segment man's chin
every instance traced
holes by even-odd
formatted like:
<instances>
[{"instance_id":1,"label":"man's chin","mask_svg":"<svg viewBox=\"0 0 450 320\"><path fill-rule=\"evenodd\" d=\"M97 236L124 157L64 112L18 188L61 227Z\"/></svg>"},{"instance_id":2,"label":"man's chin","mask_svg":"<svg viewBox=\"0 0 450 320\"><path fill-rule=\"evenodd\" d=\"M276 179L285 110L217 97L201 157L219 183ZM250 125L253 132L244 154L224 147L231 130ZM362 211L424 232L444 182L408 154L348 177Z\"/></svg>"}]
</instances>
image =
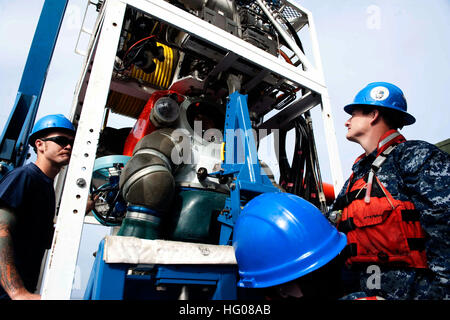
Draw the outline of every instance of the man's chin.
<instances>
[{"instance_id":1,"label":"man's chin","mask_svg":"<svg viewBox=\"0 0 450 320\"><path fill-rule=\"evenodd\" d=\"M70 156L66 157L62 157L60 161L58 163L61 167L64 166L68 165L70 161Z\"/></svg>"},{"instance_id":2,"label":"man's chin","mask_svg":"<svg viewBox=\"0 0 450 320\"><path fill-rule=\"evenodd\" d=\"M346 137L347 140L353 142L357 142L357 140L354 136L347 134Z\"/></svg>"}]
</instances>

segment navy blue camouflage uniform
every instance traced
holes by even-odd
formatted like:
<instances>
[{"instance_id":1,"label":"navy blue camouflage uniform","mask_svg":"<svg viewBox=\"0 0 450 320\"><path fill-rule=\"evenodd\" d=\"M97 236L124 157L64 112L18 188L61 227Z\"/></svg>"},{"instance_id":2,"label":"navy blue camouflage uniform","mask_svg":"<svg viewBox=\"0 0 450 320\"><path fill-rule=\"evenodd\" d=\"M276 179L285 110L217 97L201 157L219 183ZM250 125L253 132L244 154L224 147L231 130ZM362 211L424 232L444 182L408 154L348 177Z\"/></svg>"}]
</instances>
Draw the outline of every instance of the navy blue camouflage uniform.
<instances>
[{"instance_id":1,"label":"navy blue camouflage uniform","mask_svg":"<svg viewBox=\"0 0 450 320\"><path fill-rule=\"evenodd\" d=\"M347 294L351 292L360 292L354 297L361 297L361 293L371 296L380 296L386 299L450 299L450 273L449 269L450 245L449 229L450 219L450 155L431 144L423 141L407 141L398 145L387 158L376 174L378 178L395 199L403 201L412 201L420 214L420 223L426 234L426 240L425 247L429 269L397 268L379 266L381 270L379 286L370 285L374 274L367 271L368 265L358 265L354 264L349 268L344 266L343 279ZM355 181L367 175L376 156L377 149L354 164L352 168ZM349 180L347 180L331 208L330 213L338 200L345 195Z\"/></svg>"}]
</instances>

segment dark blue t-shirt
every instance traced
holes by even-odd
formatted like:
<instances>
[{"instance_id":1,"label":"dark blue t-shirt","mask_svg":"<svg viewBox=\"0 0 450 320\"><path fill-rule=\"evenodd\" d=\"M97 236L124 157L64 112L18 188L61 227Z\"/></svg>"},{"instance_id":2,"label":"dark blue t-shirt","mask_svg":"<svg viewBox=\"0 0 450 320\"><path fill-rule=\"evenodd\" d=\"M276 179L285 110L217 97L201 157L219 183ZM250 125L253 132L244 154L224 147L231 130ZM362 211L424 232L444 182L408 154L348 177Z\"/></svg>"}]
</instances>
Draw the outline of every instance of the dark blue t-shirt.
<instances>
[{"instance_id":1,"label":"dark blue t-shirt","mask_svg":"<svg viewBox=\"0 0 450 320\"><path fill-rule=\"evenodd\" d=\"M12 236L16 267L23 281L26 288L31 292L35 291L39 276L42 259L46 249L50 248L53 234L53 220L55 212L55 194L53 184L53 180L44 174L33 162L22 167L16 169L7 174L0 183L0 206L6 207L12 210L16 216L17 220L16 227ZM5 292L0 285L0 296Z\"/></svg>"}]
</instances>

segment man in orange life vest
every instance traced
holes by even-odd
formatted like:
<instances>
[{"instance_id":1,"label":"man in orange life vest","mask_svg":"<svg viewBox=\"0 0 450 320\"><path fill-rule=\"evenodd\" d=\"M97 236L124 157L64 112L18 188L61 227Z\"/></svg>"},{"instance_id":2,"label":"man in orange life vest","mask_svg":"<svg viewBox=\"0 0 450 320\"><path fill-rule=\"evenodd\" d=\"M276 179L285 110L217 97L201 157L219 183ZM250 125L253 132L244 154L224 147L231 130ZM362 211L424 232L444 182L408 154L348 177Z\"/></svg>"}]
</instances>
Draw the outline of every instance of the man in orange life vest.
<instances>
[{"instance_id":1,"label":"man in orange life vest","mask_svg":"<svg viewBox=\"0 0 450 320\"><path fill-rule=\"evenodd\" d=\"M347 245L341 254L345 260L343 277L346 293L357 292L369 296L380 296L387 299L450 299L449 268L450 240L449 236L450 190L450 155L433 145L423 141L408 141L397 131L405 125L412 125L416 119L407 112L407 103L402 91L395 85L384 82L376 82L368 85L357 94L352 104L347 105L343 110L352 115L345 125L348 129L346 138L361 145L365 153L357 158L352 168L352 174L337 197L330 210L329 219L337 225L338 229L347 234Z\"/></svg>"}]
</instances>

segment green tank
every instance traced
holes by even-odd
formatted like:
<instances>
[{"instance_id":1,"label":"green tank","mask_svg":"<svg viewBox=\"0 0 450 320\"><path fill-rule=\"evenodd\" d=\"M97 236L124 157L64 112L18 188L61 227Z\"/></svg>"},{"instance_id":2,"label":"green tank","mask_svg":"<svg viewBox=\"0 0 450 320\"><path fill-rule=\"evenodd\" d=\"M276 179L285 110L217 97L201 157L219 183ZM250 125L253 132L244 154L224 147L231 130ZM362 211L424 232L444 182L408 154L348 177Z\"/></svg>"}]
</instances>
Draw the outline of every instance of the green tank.
<instances>
[{"instance_id":1,"label":"green tank","mask_svg":"<svg viewBox=\"0 0 450 320\"><path fill-rule=\"evenodd\" d=\"M220 230L220 224L216 219L224 207L228 195L223 193L199 189L192 189L184 188L177 191L174 197L171 211L162 215L160 219L154 215L140 212L134 212L129 209L117 234L120 236L131 236L144 239L163 239L177 241L216 244L219 242Z\"/></svg>"},{"instance_id":2,"label":"green tank","mask_svg":"<svg viewBox=\"0 0 450 320\"><path fill-rule=\"evenodd\" d=\"M164 222L164 233L168 240L179 241L216 244L219 242L220 230L220 224L217 220L218 216L223 209L228 195L223 193L199 189L194 189L182 188L175 196L174 201L174 205L172 213Z\"/></svg>"}]
</instances>

